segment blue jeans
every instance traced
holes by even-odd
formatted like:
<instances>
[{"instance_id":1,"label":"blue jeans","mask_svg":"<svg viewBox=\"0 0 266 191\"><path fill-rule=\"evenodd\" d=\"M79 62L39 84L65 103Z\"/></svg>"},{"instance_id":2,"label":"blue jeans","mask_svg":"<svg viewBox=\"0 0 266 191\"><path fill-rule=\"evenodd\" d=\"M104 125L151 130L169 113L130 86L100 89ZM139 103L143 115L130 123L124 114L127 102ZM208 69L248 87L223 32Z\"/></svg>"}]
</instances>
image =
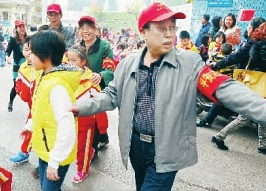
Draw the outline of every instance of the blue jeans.
<instances>
[{"instance_id":1,"label":"blue jeans","mask_svg":"<svg viewBox=\"0 0 266 191\"><path fill-rule=\"evenodd\" d=\"M40 180L41 190L44 191L61 191L61 187L64 180L64 179L69 167L69 165L61 166L59 166L58 171L58 175L60 178L60 179L56 181L52 181L47 178L47 171L48 163L44 161L39 158L39 166Z\"/></svg>"},{"instance_id":2,"label":"blue jeans","mask_svg":"<svg viewBox=\"0 0 266 191\"><path fill-rule=\"evenodd\" d=\"M212 124L216 118L223 109L224 109L226 108L222 105L213 103L205 118L202 120L204 121Z\"/></svg>"},{"instance_id":3,"label":"blue jeans","mask_svg":"<svg viewBox=\"0 0 266 191\"><path fill-rule=\"evenodd\" d=\"M149 143L141 141L139 135L138 135L134 133L132 135L132 139L129 157L133 168L135 172L135 178L137 191L170 191L173 185L174 181L177 171L168 172L164 173L157 173L156 170L156 165L154 161L155 157L155 147L154 143Z\"/></svg>"},{"instance_id":4,"label":"blue jeans","mask_svg":"<svg viewBox=\"0 0 266 191\"><path fill-rule=\"evenodd\" d=\"M3 67L5 66L5 54L4 50L0 50L0 66Z\"/></svg>"}]
</instances>

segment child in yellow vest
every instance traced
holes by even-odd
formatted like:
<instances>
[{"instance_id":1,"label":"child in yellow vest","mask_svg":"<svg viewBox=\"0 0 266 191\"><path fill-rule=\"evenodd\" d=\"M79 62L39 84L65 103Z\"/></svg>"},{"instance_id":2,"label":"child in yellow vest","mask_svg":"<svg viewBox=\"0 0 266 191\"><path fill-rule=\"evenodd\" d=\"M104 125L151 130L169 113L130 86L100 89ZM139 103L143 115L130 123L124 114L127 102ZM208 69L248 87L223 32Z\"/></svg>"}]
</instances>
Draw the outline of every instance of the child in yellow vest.
<instances>
[{"instance_id":1,"label":"child in yellow vest","mask_svg":"<svg viewBox=\"0 0 266 191\"><path fill-rule=\"evenodd\" d=\"M215 35L212 41L209 45L209 58L210 58L214 55L218 53L218 55L221 51L221 45L226 42L226 38L224 33L222 31L218 31Z\"/></svg>"},{"instance_id":2,"label":"child in yellow vest","mask_svg":"<svg viewBox=\"0 0 266 191\"><path fill-rule=\"evenodd\" d=\"M198 48L194 45L190 38L190 36L189 32L184 30L185 31L181 31L179 35L180 42L178 43L176 47L178 48L182 48L182 49L194 51L194 52L199 53L199 52Z\"/></svg>"},{"instance_id":3,"label":"child in yellow vest","mask_svg":"<svg viewBox=\"0 0 266 191\"><path fill-rule=\"evenodd\" d=\"M44 70L36 85L33 96L31 113L32 115L32 125L25 129L22 130L21 135L30 130L32 131L32 136L31 141L33 149L39 158L39 163L40 183L42 191L55 190L60 190L66 174L71 163L75 160L77 151L76 147L77 135L77 123L69 109L76 100L74 95L79 83L82 72L80 68L67 64L61 64L62 58L66 48L63 37L58 32L47 30L49 31L40 31L32 36L30 42L31 56L30 56L35 70Z\"/></svg>"},{"instance_id":4,"label":"child in yellow vest","mask_svg":"<svg viewBox=\"0 0 266 191\"><path fill-rule=\"evenodd\" d=\"M91 161L95 151L92 145L94 137L96 119L94 114L93 116L78 117L78 129L77 152L76 160L77 168L77 172L73 179L73 182L76 183L82 182L88 175ZM87 55L86 48L82 46L78 45L74 45L68 49L67 56L69 63L78 67L83 70L83 74L80 81L78 88L76 92L76 100L83 99L87 99L94 96L94 94L100 91L100 86L91 83L92 74L92 70L85 66L89 66Z\"/></svg>"},{"instance_id":5,"label":"child in yellow vest","mask_svg":"<svg viewBox=\"0 0 266 191\"><path fill-rule=\"evenodd\" d=\"M220 52L221 53L216 52L218 53L213 54L211 58L210 57L211 62L214 61L214 63L220 62L222 59L228 56L232 53L232 45L229 43L224 43L221 45ZM233 76L233 70L237 68L237 64L235 64L228 66L224 67L220 67L216 65L212 66L213 69L218 71L219 72L223 74L225 74L231 77Z\"/></svg>"},{"instance_id":6,"label":"child in yellow vest","mask_svg":"<svg viewBox=\"0 0 266 191\"><path fill-rule=\"evenodd\" d=\"M22 100L28 104L30 110L32 105L32 97L35 85L36 79L40 76L40 72L35 72L30 59L30 50L29 45L30 37L27 37L24 41L22 47L22 53L26 60L20 67L19 71L18 72L18 77L16 82L16 86L15 88L17 93L21 98ZM29 143L31 138L31 134L32 133L28 132L24 134L23 139L20 150L16 155L9 158L10 161L16 163L16 164L26 162L28 161L30 148ZM25 126L27 126L29 121L31 120L31 112L29 112L29 114L26 121Z\"/></svg>"}]
</instances>

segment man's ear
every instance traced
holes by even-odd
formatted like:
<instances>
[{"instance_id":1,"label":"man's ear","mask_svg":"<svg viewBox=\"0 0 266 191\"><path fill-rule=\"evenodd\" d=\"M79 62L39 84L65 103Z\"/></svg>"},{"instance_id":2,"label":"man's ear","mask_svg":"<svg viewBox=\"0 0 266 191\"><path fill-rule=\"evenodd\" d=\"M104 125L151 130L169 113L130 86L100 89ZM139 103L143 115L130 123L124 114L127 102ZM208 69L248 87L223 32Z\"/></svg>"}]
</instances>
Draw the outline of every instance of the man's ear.
<instances>
[{"instance_id":1,"label":"man's ear","mask_svg":"<svg viewBox=\"0 0 266 191\"><path fill-rule=\"evenodd\" d=\"M140 33L144 40L146 40L146 30L142 28L138 30L140 31Z\"/></svg>"}]
</instances>

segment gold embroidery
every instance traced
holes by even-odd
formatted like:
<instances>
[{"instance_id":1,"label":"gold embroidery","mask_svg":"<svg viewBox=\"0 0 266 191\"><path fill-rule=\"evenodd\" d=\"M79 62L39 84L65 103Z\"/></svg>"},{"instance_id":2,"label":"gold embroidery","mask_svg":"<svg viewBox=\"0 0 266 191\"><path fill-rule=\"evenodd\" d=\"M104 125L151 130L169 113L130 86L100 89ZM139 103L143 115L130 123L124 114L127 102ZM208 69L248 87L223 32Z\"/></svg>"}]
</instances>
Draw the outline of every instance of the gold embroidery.
<instances>
[{"instance_id":1,"label":"gold embroidery","mask_svg":"<svg viewBox=\"0 0 266 191\"><path fill-rule=\"evenodd\" d=\"M161 3L157 3L157 11L159 11L163 9L166 9L166 6L165 5Z\"/></svg>"},{"instance_id":2,"label":"gold embroidery","mask_svg":"<svg viewBox=\"0 0 266 191\"><path fill-rule=\"evenodd\" d=\"M210 71L210 72L202 74L200 78L200 85L202 85L204 87L209 87L209 85L207 84L213 83L214 79L215 79L219 76L223 76L221 74L215 71Z\"/></svg>"}]
</instances>

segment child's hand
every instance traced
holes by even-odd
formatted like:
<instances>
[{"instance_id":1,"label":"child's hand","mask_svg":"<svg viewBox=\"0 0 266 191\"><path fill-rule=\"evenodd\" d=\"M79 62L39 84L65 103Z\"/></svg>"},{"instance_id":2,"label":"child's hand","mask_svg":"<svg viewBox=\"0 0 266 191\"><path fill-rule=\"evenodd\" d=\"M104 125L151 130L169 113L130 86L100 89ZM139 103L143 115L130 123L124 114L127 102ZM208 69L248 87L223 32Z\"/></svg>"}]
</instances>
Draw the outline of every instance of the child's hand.
<instances>
[{"instance_id":1,"label":"child's hand","mask_svg":"<svg viewBox=\"0 0 266 191\"><path fill-rule=\"evenodd\" d=\"M31 134L31 131L27 130L29 129L23 128L21 132L20 133L20 137L21 139L25 139L27 136Z\"/></svg>"},{"instance_id":2,"label":"child's hand","mask_svg":"<svg viewBox=\"0 0 266 191\"><path fill-rule=\"evenodd\" d=\"M58 175L57 169L53 168L49 166L47 168L47 177L49 180L56 181L60 179L60 177Z\"/></svg>"}]
</instances>

